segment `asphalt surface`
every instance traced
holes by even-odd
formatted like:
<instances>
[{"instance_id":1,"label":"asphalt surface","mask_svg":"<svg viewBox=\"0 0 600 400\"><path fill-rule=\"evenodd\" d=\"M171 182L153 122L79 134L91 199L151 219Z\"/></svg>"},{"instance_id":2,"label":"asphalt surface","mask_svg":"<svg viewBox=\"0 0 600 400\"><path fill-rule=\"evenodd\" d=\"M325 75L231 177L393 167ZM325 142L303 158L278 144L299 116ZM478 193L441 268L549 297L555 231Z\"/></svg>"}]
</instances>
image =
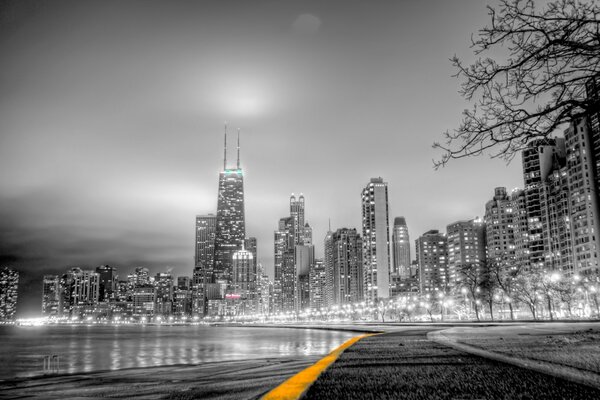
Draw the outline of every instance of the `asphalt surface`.
<instances>
[{"instance_id":1,"label":"asphalt surface","mask_svg":"<svg viewBox=\"0 0 600 400\"><path fill-rule=\"evenodd\" d=\"M600 399L600 391L590 387L533 371L471 355L434 342L427 339L427 333L440 328L425 329L391 333L365 338L348 349L325 371L309 389L302 399L492 399Z\"/></svg>"}]
</instances>

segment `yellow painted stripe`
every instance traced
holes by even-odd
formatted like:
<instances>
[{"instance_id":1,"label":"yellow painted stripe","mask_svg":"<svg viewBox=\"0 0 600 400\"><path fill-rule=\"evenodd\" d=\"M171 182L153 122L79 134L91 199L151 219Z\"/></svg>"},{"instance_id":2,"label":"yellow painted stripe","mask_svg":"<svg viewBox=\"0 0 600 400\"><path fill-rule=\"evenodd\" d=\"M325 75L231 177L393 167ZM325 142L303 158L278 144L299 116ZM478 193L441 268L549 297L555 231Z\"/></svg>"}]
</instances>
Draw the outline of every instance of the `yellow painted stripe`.
<instances>
[{"instance_id":1,"label":"yellow painted stripe","mask_svg":"<svg viewBox=\"0 0 600 400\"><path fill-rule=\"evenodd\" d=\"M320 360L314 364L293 376L263 396L261 400L292 400L299 399L309 387L319 376L323 371L337 359L344 350L363 338L375 335L373 334L365 334L353 338L347 341Z\"/></svg>"}]
</instances>

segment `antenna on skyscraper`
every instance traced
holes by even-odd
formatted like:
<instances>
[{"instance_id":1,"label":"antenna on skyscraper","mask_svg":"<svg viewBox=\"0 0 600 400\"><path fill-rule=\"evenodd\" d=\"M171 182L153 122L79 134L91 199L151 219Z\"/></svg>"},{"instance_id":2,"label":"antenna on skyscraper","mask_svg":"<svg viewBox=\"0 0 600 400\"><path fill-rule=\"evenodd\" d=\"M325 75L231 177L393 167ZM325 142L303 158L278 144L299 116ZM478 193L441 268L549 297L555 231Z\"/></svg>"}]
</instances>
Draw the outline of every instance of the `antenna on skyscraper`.
<instances>
[{"instance_id":1,"label":"antenna on skyscraper","mask_svg":"<svg viewBox=\"0 0 600 400\"><path fill-rule=\"evenodd\" d=\"M328 226L329 226L328 230L331 231L331 220L329 217L328 222L329 220Z\"/></svg>"},{"instance_id":2,"label":"antenna on skyscraper","mask_svg":"<svg viewBox=\"0 0 600 400\"><path fill-rule=\"evenodd\" d=\"M238 127L237 145L237 168L239 171L240 167L240 130Z\"/></svg>"},{"instance_id":3,"label":"antenna on skyscraper","mask_svg":"<svg viewBox=\"0 0 600 400\"><path fill-rule=\"evenodd\" d=\"M224 171L227 167L226 165L227 147L227 123L225 120L224 129Z\"/></svg>"}]
</instances>

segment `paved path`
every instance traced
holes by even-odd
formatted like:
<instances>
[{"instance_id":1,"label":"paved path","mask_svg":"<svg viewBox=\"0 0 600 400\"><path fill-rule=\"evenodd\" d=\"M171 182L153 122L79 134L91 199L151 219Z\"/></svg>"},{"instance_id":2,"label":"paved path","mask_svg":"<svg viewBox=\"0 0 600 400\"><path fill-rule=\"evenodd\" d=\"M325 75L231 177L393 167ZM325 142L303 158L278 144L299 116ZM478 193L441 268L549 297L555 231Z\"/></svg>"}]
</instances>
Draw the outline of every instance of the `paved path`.
<instances>
[{"instance_id":1,"label":"paved path","mask_svg":"<svg viewBox=\"0 0 600 400\"><path fill-rule=\"evenodd\" d=\"M434 342L427 339L427 333L440 328L426 327L365 338L348 349L324 372L310 388L303 399L335 398L340 399L548 399L552 398L587 399L600 399L600 391L583 385L525 369L471 355Z\"/></svg>"}]
</instances>

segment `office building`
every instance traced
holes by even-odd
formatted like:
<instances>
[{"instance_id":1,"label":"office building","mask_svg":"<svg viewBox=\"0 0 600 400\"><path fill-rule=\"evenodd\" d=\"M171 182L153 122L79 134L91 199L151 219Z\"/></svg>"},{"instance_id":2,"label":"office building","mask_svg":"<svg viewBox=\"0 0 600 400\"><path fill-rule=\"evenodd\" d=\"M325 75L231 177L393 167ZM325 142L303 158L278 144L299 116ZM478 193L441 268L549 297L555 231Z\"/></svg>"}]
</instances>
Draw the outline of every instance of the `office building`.
<instances>
[{"instance_id":1,"label":"office building","mask_svg":"<svg viewBox=\"0 0 600 400\"><path fill-rule=\"evenodd\" d=\"M240 166L239 148L239 133L238 131L237 161L236 168L227 168L227 133L225 129L224 164L224 169L219 175L218 200L217 207L213 273L215 282L226 284L231 283L232 273L233 254L241 249L245 236L244 185L243 172Z\"/></svg>"}]
</instances>

